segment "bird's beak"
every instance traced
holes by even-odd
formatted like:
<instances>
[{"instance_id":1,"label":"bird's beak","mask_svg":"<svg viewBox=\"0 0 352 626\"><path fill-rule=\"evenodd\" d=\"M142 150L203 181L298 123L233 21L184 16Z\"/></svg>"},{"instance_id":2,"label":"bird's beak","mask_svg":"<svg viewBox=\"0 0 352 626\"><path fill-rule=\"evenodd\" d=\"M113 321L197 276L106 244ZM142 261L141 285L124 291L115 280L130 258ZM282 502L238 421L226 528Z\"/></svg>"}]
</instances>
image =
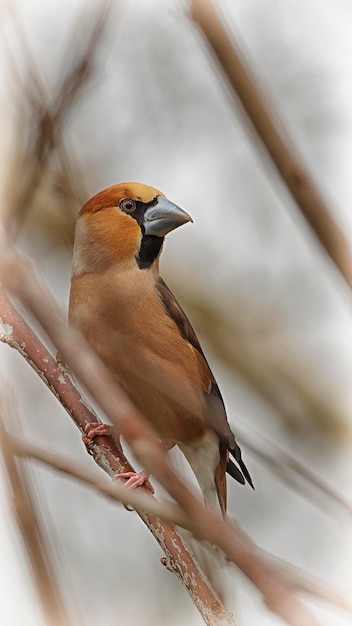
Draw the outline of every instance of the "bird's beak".
<instances>
[{"instance_id":1,"label":"bird's beak","mask_svg":"<svg viewBox=\"0 0 352 626\"><path fill-rule=\"evenodd\" d=\"M192 218L182 209L162 196L158 196L157 203L147 209L144 215L144 219L145 235L152 235L160 237L164 237L166 234L187 222L193 222Z\"/></svg>"}]
</instances>

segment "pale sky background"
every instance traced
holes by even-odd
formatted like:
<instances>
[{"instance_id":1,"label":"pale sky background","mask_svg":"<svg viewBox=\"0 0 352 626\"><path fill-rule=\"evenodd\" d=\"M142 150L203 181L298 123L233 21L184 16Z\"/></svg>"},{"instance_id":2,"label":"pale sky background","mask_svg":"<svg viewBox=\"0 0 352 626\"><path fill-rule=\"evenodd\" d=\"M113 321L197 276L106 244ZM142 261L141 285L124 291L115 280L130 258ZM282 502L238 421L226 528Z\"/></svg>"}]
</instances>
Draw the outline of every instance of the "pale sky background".
<instances>
[{"instance_id":1,"label":"pale sky background","mask_svg":"<svg viewBox=\"0 0 352 626\"><path fill-rule=\"evenodd\" d=\"M289 427L274 408L260 397L240 374L228 369L196 317L192 317L225 398L231 423L236 431L236 422L259 443L263 434L276 441L352 501L351 475L352 335L350 294L311 236L261 149L257 147L240 111L223 88L198 32L185 17L183 1L133 0L114 4L103 45L96 58L96 76L65 125L64 142L74 164L79 160L90 195L111 184L125 180L135 180L156 186L193 216L194 222L169 236L162 259L162 273L182 303L194 299L216 307L226 324L234 324L250 346L263 349L276 365L278 374L294 370L294 382L309 382L310 391L341 425L340 435L307 425L293 389L281 379L276 382L297 420ZM285 0L220 0L229 30L238 35L310 170L352 245L352 71L352 4L344 0ZM68 607L79 606L85 626L142 625L195 626L203 622L175 578L158 564L162 553L134 515L49 470L33 467L31 473ZM284 484L244 449L256 486L255 493L229 482L229 510L260 547L345 590L352 589L352 544L350 519L324 499L309 499ZM99 2L25 0L0 4L3 16L1 47L15 49L15 35L4 7L16 6L27 42L49 92L55 92L60 67L67 57L68 40L78 46L85 36L87 20L77 26L78 15L94 16ZM16 405L26 435L92 466L74 427L19 356L1 345L2 401L9 416ZM39 626L43 623L6 496L5 484L0 482L1 625L7 626ZM63 307L67 307L71 250L34 218L29 217L17 245L33 256L49 288ZM9 165L22 130L14 119L13 76L2 54L0 103L3 122L1 181L8 183ZM260 599L243 577L235 571L230 604L240 626L275 626L282 622L264 609ZM322 604L308 602L324 626L349 626L352 617ZM1 197L5 203L9 187L2 187Z\"/></svg>"}]
</instances>

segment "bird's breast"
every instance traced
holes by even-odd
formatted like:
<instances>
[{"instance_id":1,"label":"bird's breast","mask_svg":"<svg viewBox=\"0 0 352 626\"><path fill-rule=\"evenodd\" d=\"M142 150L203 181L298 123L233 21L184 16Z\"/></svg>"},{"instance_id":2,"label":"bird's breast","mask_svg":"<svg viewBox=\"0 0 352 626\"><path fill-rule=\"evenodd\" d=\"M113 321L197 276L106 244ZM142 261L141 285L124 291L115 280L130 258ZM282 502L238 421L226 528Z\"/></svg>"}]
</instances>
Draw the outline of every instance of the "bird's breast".
<instances>
[{"instance_id":1,"label":"bird's breast","mask_svg":"<svg viewBox=\"0 0 352 626\"><path fill-rule=\"evenodd\" d=\"M132 400L154 426L162 439L174 442L188 442L200 436L206 429L204 417L204 403L199 370L193 351L180 334L173 320L167 315L155 288L155 281L152 272L131 269L117 274L109 271L104 276L84 275L73 278L70 301L70 319L80 329L106 366L115 380L123 387Z\"/></svg>"}]
</instances>

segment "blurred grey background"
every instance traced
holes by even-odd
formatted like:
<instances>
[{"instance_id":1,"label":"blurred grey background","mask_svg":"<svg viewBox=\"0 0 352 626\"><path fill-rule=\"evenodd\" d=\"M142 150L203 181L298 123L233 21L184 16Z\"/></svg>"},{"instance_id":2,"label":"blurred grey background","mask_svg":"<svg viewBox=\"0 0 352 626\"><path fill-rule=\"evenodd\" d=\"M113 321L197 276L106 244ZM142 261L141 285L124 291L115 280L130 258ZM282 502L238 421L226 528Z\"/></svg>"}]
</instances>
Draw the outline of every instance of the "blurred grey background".
<instances>
[{"instance_id":1,"label":"blurred grey background","mask_svg":"<svg viewBox=\"0 0 352 626\"><path fill-rule=\"evenodd\" d=\"M352 323L350 293L312 236L247 125L239 105L230 94L199 33L188 16L184 1L136 0L113 2L91 50L88 41L101 16L101 1L19 0L1 3L1 62L0 103L2 117L1 202L4 218L13 225L18 247L33 257L47 286L65 310L67 304L74 222L79 205L102 188L118 182L133 180L156 186L193 216L194 223L170 235L166 243L160 271L189 315L217 377L235 433L276 457L271 441L279 445L345 497L351 500ZM352 82L352 5L344 0L287 0L284 4L273 0L218 0L228 29L243 43L256 74L268 90L279 113L351 244ZM42 518L57 564L57 570L73 623L80 618L86 626L150 624L191 625L202 622L180 584L159 564L160 550L137 517L70 480L33 464L28 470L36 487ZM352 582L352 544L349 518L342 509L294 476L295 486L287 482L243 445L243 452L257 487L255 493L229 481L229 511L259 546L330 582L348 590ZM61 408L19 355L1 345L1 401L8 416L18 411L25 434L91 465L78 433ZM5 485L1 482L0 575L2 594L1 620L4 625L43 624L7 499ZM230 603L241 626L279 624L241 574L231 568ZM57 127L47 120L47 110L55 111L70 71L88 51L89 63L72 82L75 94L60 105ZM310 603L324 625L348 626L351 617L324 605Z\"/></svg>"}]
</instances>

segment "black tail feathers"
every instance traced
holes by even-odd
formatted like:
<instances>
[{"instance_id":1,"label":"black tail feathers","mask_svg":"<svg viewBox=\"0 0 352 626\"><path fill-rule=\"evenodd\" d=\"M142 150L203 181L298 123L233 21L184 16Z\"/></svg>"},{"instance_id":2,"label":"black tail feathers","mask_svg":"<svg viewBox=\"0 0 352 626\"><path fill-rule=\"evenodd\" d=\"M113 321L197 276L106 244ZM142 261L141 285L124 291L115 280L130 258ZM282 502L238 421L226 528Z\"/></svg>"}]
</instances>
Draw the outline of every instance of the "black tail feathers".
<instances>
[{"instance_id":1,"label":"black tail feathers","mask_svg":"<svg viewBox=\"0 0 352 626\"><path fill-rule=\"evenodd\" d=\"M240 447L236 443L230 443L229 450L231 454L239 465L240 469L235 465L231 459L228 460L227 465L226 471L236 480L242 484L245 484L245 478L253 490L254 486L251 477L247 468L242 459Z\"/></svg>"}]
</instances>

